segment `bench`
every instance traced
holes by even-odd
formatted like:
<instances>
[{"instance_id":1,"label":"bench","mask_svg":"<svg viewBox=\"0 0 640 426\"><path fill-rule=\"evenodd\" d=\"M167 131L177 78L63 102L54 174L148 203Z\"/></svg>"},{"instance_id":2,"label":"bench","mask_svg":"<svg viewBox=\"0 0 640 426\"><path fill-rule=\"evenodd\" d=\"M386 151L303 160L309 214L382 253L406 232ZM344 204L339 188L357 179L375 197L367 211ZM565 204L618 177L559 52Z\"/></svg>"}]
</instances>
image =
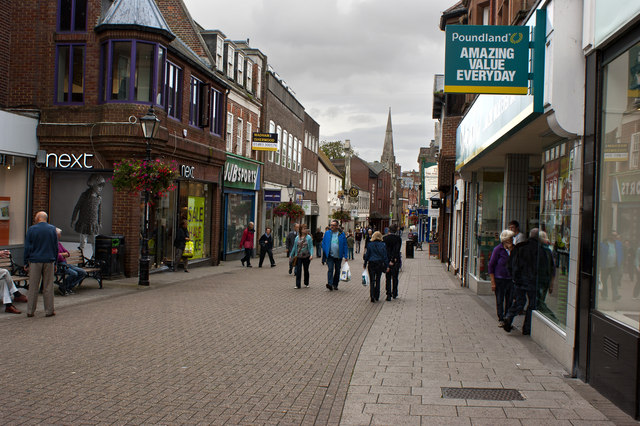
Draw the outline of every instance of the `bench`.
<instances>
[{"instance_id":1,"label":"bench","mask_svg":"<svg viewBox=\"0 0 640 426\"><path fill-rule=\"evenodd\" d=\"M66 264L76 266L80 268L86 272L88 277L95 279L98 283L100 288L102 288L102 278L101 274L102 268L102 262L84 257L83 252L79 249L69 251L70 256L66 258ZM55 283L59 286L64 282L67 276L67 266L63 263L58 263L56 268L55 277Z\"/></svg>"},{"instance_id":2,"label":"bench","mask_svg":"<svg viewBox=\"0 0 640 426\"><path fill-rule=\"evenodd\" d=\"M28 274L23 267L19 265L14 262L11 254L7 257L0 257L0 268L8 270L11 274L11 277L16 287L28 289Z\"/></svg>"}]
</instances>

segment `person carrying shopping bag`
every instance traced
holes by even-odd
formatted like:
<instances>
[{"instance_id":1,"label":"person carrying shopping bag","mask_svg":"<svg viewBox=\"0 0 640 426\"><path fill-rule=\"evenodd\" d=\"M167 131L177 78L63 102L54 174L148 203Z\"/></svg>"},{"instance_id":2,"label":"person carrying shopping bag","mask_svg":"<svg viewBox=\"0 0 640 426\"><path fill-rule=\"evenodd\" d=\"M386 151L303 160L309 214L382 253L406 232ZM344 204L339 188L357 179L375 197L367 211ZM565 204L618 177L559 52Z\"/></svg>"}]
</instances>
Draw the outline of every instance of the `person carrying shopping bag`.
<instances>
[{"instance_id":1,"label":"person carrying shopping bag","mask_svg":"<svg viewBox=\"0 0 640 426\"><path fill-rule=\"evenodd\" d=\"M310 262L313 257L314 247L312 238L310 235L306 224L301 224L299 230L299 235L295 238L290 255L295 268L296 283L295 288L300 290L301 286L301 277L304 268L304 283L306 287L309 287L309 266Z\"/></svg>"},{"instance_id":2,"label":"person carrying shopping bag","mask_svg":"<svg viewBox=\"0 0 640 426\"><path fill-rule=\"evenodd\" d=\"M364 256L364 268L367 268L370 276L370 291L371 303L379 301L380 291L380 285L382 273L389 272L389 260L385 243L384 244L382 234L378 231L373 233Z\"/></svg>"}]
</instances>

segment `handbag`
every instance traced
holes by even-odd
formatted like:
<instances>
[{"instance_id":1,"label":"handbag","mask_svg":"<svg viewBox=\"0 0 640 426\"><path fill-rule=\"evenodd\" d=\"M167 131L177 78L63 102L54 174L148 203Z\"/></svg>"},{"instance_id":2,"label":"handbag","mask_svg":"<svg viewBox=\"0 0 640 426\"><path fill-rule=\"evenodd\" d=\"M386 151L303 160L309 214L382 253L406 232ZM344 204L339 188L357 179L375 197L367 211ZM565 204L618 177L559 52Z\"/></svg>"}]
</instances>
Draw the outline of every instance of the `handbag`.
<instances>
[{"instance_id":1,"label":"handbag","mask_svg":"<svg viewBox=\"0 0 640 426\"><path fill-rule=\"evenodd\" d=\"M294 256L291 262L291 266L294 267L296 266L298 260L298 256Z\"/></svg>"},{"instance_id":2,"label":"handbag","mask_svg":"<svg viewBox=\"0 0 640 426\"><path fill-rule=\"evenodd\" d=\"M182 257L188 258L192 258L194 255L194 245L193 241L188 241L185 243L185 247L182 254Z\"/></svg>"}]
</instances>

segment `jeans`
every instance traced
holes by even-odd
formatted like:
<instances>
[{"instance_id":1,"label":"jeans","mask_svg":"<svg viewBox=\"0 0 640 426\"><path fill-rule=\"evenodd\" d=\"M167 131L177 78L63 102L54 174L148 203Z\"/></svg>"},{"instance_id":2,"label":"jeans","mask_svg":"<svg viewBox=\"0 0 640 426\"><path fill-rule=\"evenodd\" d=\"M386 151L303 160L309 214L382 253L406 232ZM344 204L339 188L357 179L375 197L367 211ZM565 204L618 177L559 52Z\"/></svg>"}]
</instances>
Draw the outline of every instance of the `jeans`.
<instances>
[{"instance_id":1,"label":"jeans","mask_svg":"<svg viewBox=\"0 0 640 426\"><path fill-rule=\"evenodd\" d=\"M304 282L305 286L309 286L309 270L310 258L302 258L298 257L295 268L296 283L296 287L301 288L301 281L302 271L304 267Z\"/></svg>"},{"instance_id":2,"label":"jeans","mask_svg":"<svg viewBox=\"0 0 640 426\"><path fill-rule=\"evenodd\" d=\"M317 258L321 258L322 252L322 244L323 243L319 242L315 244L315 251L314 256Z\"/></svg>"},{"instance_id":3,"label":"jeans","mask_svg":"<svg viewBox=\"0 0 640 426\"><path fill-rule=\"evenodd\" d=\"M399 275L400 263L390 266L389 272L385 273L386 289L386 293L387 297L391 297L396 298L398 294Z\"/></svg>"},{"instance_id":4,"label":"jeans","mask_svg":"<svg viewBox=\"0 0 640 426\"><path fill-rule=\"evenodd\" d=\"M65 289L70 290L78 285L86 278L87 274L84 270L80 268L73 265L67 265L66 275L65 280Z\"/></svg>"},{"instance_id":5,"label":"jeans","mask_svg":"<svg viewBox=\"0 0 640 426\"><path fill-rule=\"evenodd\" d=\"M327 284L337 289L339 281L342 259L328 256L326 260L328 268Z\"/></svg>"},{"instance_id":6,"label":"jeans","mask_svg":"<svg viewBox=\"0 0 640 426\"><path fill-rule=\"evenodd\" d=\"M504 321L505 317L511 306L512 298L512 291L513 283L511 279L499 278L495 278L496 286L495 294L496 298L496 302L497 314L499 321Z\"/></svg>"},{"instance_id":7,"label":"jeans","mask_svg":"<svg viewBox=\"0 0 640 426\"><path fill-rule=\"evenodd\" d=\"M181 248L176 248L176 254L175 261L173 269L177 271L180 262L182 259L184 266L184 271L188 270L188 258L183 256L184 250L184 248L180 249Z\"/></svg>"},{"instance_id":8,"label":"jeans","mask_svg":"<svg viewBox=\"0 0 640 426\"><path fill-rule=\"evenodd\" d=\"M610 285L612 290L612 294L613 300L619 299L618 291L620 279L618 267L614 267L612 268L602 268L600 279L602 286L602 298L607 300L608 296L608 286Z\"/></svg>"},{"instance_id":9,"label":"jeans","mask_svg":"<svg viewBox=\"0 0 640 426\"><path fill-rule=\"evenodd\" d=\"M348 258L352 260L354 259L354 248L352 247L350 248L348 248Z\"/></svg>"},{"instance_id":10,"label":"jeans","mask_svg":"<svg viewBox=\"0 0 640 426\"><path fill-rule=\"evenodd\" d=\"M270 264L274 267L275 263L271 249L263 248L261 246L259 265L261 268L266 254L268 254L270 262Z\"/></svg>"},{"instance_id":11,"label":"jeans","mask_svg":"<svg viewBox=\"0 0 640 426\"><path fill-rule=\"evenodd\" d=\"M360 253L361 245L361 241L356 240L355 243L355 253Z\"/></svg>"},{"instance_id":12,"label":"jeans","mask_svg":"<svg viewBox=\"0 0 640 426\"><path fill-rule=\"evenodd\" d=\"M514 286L514 302L509 309L504 320L510 326L513 319L518 313L524 309L526 302L527 304L527 308L525 314L525 319L523 324L522 333L525 334L530 334L532 311L536 309L536 297L537 289L525 286Z\"/></svg>"},{"instance_id":13,"label":"jeans","mask_svg":"<svg viewBox=\"0 0 640 426\"><path fill-rule=\"evenodd\" d=\"M245 253L244 258L243 256L242 261L246 261L248 267L249 265L250 267L250 262L252 254L253 249L251 248L246 248L244 249Z\"/></svg>"},{"instance_id":14,"label":"jeans","mask_svg":"<svg viewBox=\"0 0 640 426\"><path fill-rule=\"evenodd\" d=\"M383 272L382 268L383 268L382 262L368 262L368 270L370 277L370 296L372 301L376 301L379 300L380 293L381 277Z\"/></svg>"}]
</instances>

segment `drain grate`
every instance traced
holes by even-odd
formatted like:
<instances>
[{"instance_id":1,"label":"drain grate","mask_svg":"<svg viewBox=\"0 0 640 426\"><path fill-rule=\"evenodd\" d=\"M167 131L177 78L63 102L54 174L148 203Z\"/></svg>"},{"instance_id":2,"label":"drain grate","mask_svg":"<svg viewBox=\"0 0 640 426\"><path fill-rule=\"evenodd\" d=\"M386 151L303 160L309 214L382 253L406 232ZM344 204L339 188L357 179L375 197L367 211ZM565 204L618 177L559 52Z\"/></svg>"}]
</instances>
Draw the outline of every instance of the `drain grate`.
<instances>
[{"instance_id":1,"label":"drain grate","mask_svg":"<svg viewBox=\"0 0 640 426\"><path fill-rule=\"evenodd\" d=\"M504 389L482 388L461 388L441 387L442 395L443 398L458 399L484 400L499 401L521 401L525 399L519 391L515 389Z\"/></svg>"}]
</instances>

